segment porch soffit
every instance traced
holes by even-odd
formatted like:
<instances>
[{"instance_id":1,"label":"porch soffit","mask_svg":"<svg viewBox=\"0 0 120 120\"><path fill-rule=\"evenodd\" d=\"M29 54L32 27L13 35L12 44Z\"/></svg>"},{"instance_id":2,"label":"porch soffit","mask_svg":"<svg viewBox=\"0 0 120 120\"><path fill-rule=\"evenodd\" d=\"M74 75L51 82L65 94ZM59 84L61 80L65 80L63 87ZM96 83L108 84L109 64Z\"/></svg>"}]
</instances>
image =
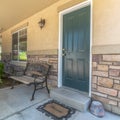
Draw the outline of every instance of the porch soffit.
<instances>
[{"instance_id":1,"label":"porch soffit","mask_svg":"<svg viewBox=\"0 0 120 120\"><path fill-rule=\"evenodd\" d=\"M1 32L11 27L20 22L36 13L45 8L53 4L58 1L60 0L18 0L20 1L16 0L1 0L0 3L0 32Z\"/></svg>"}]
</instances>

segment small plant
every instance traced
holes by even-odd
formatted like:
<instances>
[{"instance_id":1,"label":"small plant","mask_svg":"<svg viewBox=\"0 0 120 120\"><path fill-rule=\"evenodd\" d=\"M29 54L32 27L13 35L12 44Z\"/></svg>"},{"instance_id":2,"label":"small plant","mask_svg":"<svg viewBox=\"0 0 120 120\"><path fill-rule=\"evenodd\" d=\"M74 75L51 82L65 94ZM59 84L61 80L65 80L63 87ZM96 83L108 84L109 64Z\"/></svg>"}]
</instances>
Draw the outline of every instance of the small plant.
<instances>
[{"instance_id":1,"label":"small plant","mask_svg":"<svg viewBox=\"0 0 120 120\"><path fill-rule=\"evenodd\" d=\"M4 65L1 61L0 64L0 83L2 83L2 80L4 68Z\"/></svg>"}]
</instances>

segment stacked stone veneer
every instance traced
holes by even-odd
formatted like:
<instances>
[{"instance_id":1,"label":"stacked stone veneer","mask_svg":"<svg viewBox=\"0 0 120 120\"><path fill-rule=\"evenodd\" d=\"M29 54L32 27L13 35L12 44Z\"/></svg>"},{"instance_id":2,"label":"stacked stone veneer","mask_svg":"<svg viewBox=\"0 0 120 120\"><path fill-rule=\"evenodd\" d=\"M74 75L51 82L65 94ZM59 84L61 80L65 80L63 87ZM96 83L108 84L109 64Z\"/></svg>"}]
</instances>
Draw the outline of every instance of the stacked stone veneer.
<instances>
[{"instance_id":1,"label":"stacked stone veneer","mask_svg":"<svg viewBox=\"0 0 120 120\"><path fill-rule=\"evenodd\" d=\"M120 115L120 55L101 55L95 54L93 55L92 66L92 97L93 99L101 101L104 105L106 109L112 112L116 113Z\"/></svg>"},{"instance_id":2,"label":"stacked stone veneer","mask_svg":"<svg viewBox=\"0 0 120 120\"><path fill-rule=\"evenodd\" d=\"M2 53L2 57L1 55L2 61L10 61L11 59L11 53Z\"/></svg>"},{"instance_id":3,"label":"stacked stone veneer","mask_svg":"<svg viewBox=\"0 0 120 120\"><path fill-rule=\"evenodd\" d=\"M33 63L40 62L44 62L49 63L52 67L51 68L49 77L48 82L49 88L52 88L57 87L57 83L58 69L58 55L53 55L51 54L47 55L43 54L45 55L28 55L28 62Z\"/></svg>"}]
</instances>

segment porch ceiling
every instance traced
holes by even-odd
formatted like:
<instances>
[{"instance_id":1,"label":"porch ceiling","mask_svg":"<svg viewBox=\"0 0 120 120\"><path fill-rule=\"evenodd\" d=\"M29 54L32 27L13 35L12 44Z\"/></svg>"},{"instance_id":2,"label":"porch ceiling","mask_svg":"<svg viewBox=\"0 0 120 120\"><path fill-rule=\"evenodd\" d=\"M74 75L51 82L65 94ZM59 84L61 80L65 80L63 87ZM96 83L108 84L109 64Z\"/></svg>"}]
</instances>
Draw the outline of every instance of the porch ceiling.
<instances>
[{"instance_id":1,"label":"porch ceiling","mask_svg":"<svg viewBox=\"0 0 120 120\"><path fill-rule=\"evenodd\" d=\"M47 7L54 3L58 1L59 0L0 0L0 32L1 32L7 29L23 20L29 17L38 12L46 7Z\"/></svg>"}]
</instances>

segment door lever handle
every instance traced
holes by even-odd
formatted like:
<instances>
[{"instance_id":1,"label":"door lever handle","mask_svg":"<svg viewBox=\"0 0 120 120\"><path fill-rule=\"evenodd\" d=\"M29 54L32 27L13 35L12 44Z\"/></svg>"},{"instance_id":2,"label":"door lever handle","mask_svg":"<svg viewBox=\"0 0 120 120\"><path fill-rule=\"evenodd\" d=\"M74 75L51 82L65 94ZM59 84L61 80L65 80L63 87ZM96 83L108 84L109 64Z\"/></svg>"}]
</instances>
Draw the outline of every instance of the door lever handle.
<instances>
[{"instance_id":1,"label":"door lever handle","mask_svg":"<svg viewBox=\"0 0 120 120\"><path fill-rule=\"evenodd\" d=\"M66 56L66 50L64 48L62 49L63 53L62 56Z\"/></svg>"}]
</instances>

